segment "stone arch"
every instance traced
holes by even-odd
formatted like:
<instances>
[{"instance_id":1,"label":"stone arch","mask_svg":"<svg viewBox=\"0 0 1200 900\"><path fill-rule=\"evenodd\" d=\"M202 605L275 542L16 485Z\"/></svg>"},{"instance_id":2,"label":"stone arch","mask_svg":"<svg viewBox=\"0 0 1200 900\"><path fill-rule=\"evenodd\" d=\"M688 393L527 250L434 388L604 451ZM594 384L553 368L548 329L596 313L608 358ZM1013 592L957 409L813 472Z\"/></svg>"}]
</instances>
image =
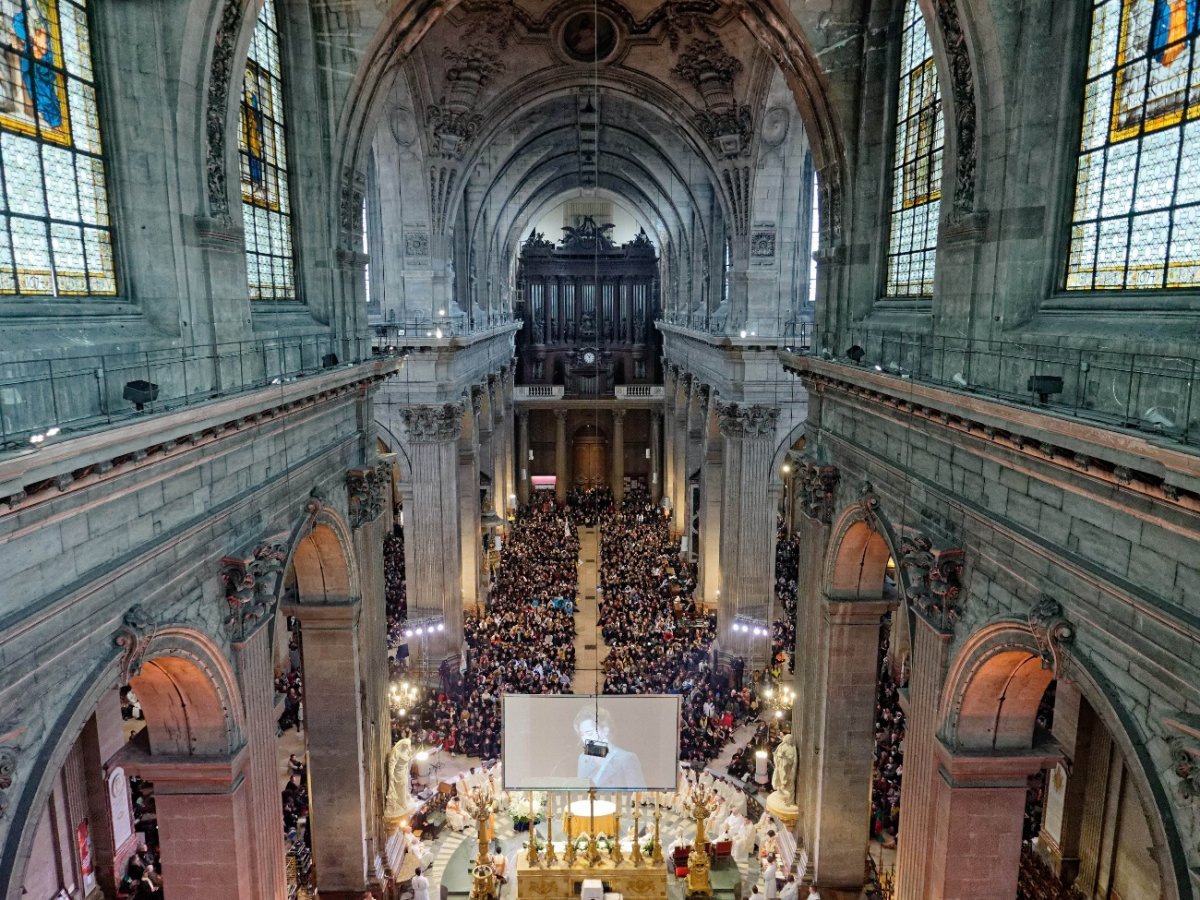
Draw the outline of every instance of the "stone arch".
<instances>
[{"instance_id":1,"label":"stone arch","mask_svg":"<svg viewBox=\"0 0 1200 900\"><path fill-rule=\"evenodd\" d=\"M955 657L946 676L937 714L939 738L951 750L1027 750L1032 746L1034 721L1041 695L1056 673L1042 669L1038 644L1028 624L1019 620L1002 620L988 624L969 636ZM1158 866L1164 900L1185 900L1196 897L1189 883L1187 852L1171 811L1173 804L1159 774L1163 768L1152 758L1152 738L1144 733L1128 710L1114 700L1119 694L1104 675L1082 653L1073 653L1064 677L1074 683L1100 719L1121 752L1154 841L1154 858Z\"/></svg>"},{"instance_id":2,"label":"stone arch","mask_svg":"<svg viewBox=\"0 0 1200 900\"><path fill-rule=\"evenodd\" d=\"M839 600L880 599L889 559L899 559L898 544L891 526L878 509L878 498L868 490L858 502L845 508L832 525L822 580L823 591L827 597Z\"/></svg>"},{"instance_id":3,"label":"stone arch","mask_svg":"<svg viewBox=\"0 0 1200 900\"><path fill-rule=\"evenodd\" d=\"M147 723L152 729L151 716L164 715L179 723L181 714L190 726L183 730L158 723L158 743L153 730L150 735L152 753L174 753L174 745L193 748L185 755L230 754L244 745L246 730L245 710L232 666L214 639L188 625L159 626L147 644L140 679L147 675L148 667L159 666L160 670L148 672L151 680L143 683L154 694L161 678L171 671L188 692L177 697L174 705L157 697L146 707ZM66 696L59 717L48 721L41 746L28 748L36 758L28 777L15 779L25 789L12 796L6 840L0 848L0 897L19 897L34 838L37 819L49 799L53 785L81 733L105 693L122 681L122 652L112 642L110 631L103 631L101 640L107 642L101 661L76 682L76 688ZM180 710L183 703L193 697L200 702L195 710ZM195 741L178 740L192 734ZM175 738L166 734L173 729Z\"/></svg>"},{"instance_id":4,"label":"stone arch","mask_svg":"<svg viewBox=\"0 0 1200 900\"><path fill-rule=\"evenodd\" d=\"M302 604L323 604L348 602L360 596L358 570L350 531L346 523L336 511L316 501L310 501L307 516L294 534L291 551L284 570L295 572L298 601Z\"/></svg>"}]
</instances>

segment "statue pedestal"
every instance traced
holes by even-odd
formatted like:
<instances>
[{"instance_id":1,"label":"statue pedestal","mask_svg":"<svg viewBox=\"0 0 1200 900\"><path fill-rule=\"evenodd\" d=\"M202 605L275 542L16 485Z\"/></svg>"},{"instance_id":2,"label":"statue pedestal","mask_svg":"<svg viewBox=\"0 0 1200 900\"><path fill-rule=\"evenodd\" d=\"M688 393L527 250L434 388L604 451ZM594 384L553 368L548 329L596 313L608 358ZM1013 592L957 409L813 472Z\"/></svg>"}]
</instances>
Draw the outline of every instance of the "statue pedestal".
<instances>
[{"instance_id":1,"label":"statue pedestal","mask_svg":"<svg viewBox=\"0 0 1200 900\"><path fill-rule=\"evenodd\" d=\"M779 791L774 791L768 798L765 805L768 812L790 829L795 826L798 820L799 810L797 806L789 802Z\"/></svg>"}]
</instances>

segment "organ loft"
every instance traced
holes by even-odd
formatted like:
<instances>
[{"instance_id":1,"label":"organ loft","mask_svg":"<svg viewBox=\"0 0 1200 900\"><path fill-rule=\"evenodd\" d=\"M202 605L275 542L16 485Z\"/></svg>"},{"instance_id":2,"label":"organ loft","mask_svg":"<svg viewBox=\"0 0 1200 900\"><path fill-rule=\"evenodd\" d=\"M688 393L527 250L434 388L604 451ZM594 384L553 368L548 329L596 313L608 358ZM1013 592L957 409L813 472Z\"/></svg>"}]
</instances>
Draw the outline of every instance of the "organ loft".
<instances>
[{"instance_id":1,"label":"organ loft","mask_svg":"<svg viewBox=\"0 0 1200 900\"><path fill-rule=\"evenodd\" d=\"M1200 182L1196 133L1200 5L1187 0L195 0L0 0L0 896L6 900L289 900L771 898L926 900L1198 900L1200 896Z\"/></svg>"}]
</instances>

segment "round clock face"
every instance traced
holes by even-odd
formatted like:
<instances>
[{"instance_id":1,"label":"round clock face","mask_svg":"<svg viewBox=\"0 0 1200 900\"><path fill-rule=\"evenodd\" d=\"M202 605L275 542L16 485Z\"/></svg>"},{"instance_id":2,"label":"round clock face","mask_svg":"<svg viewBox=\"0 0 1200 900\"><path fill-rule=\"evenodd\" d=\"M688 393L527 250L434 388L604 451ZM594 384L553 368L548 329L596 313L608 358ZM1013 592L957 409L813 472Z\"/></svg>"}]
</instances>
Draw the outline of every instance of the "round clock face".
<instances>
[{"instance_id":1,"label":"round clock face","mask_svg":"<svg viewBox=\"0 0 1200 900\"><path fill-rule=\"evenodd\" d=\"M585 364L590 365L595 364L596 360L596 355L593 351L589 350L584 353L582 358Z\"/></svg>"}]
</instances>

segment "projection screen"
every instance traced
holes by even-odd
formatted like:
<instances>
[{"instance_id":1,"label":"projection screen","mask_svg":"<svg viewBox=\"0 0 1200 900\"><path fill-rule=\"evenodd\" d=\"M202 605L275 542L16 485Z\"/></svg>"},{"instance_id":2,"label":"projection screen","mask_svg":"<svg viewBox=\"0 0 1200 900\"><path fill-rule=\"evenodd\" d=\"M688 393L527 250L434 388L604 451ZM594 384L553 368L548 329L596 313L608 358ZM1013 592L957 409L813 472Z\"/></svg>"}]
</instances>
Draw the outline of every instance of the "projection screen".
<instances>
[{"instance_id":1,"label":"projection screen","mask_svg":"<svg viewBox=\"0 0 1200 900\"><path fill-rule=\"evenodd\" d=\"M592 787L605 790L675 790L677 781L680 699L679 695L538 695L508 694L503 696L503 785L506 790L582 790Z\"/></svg>"}]
</instances>

